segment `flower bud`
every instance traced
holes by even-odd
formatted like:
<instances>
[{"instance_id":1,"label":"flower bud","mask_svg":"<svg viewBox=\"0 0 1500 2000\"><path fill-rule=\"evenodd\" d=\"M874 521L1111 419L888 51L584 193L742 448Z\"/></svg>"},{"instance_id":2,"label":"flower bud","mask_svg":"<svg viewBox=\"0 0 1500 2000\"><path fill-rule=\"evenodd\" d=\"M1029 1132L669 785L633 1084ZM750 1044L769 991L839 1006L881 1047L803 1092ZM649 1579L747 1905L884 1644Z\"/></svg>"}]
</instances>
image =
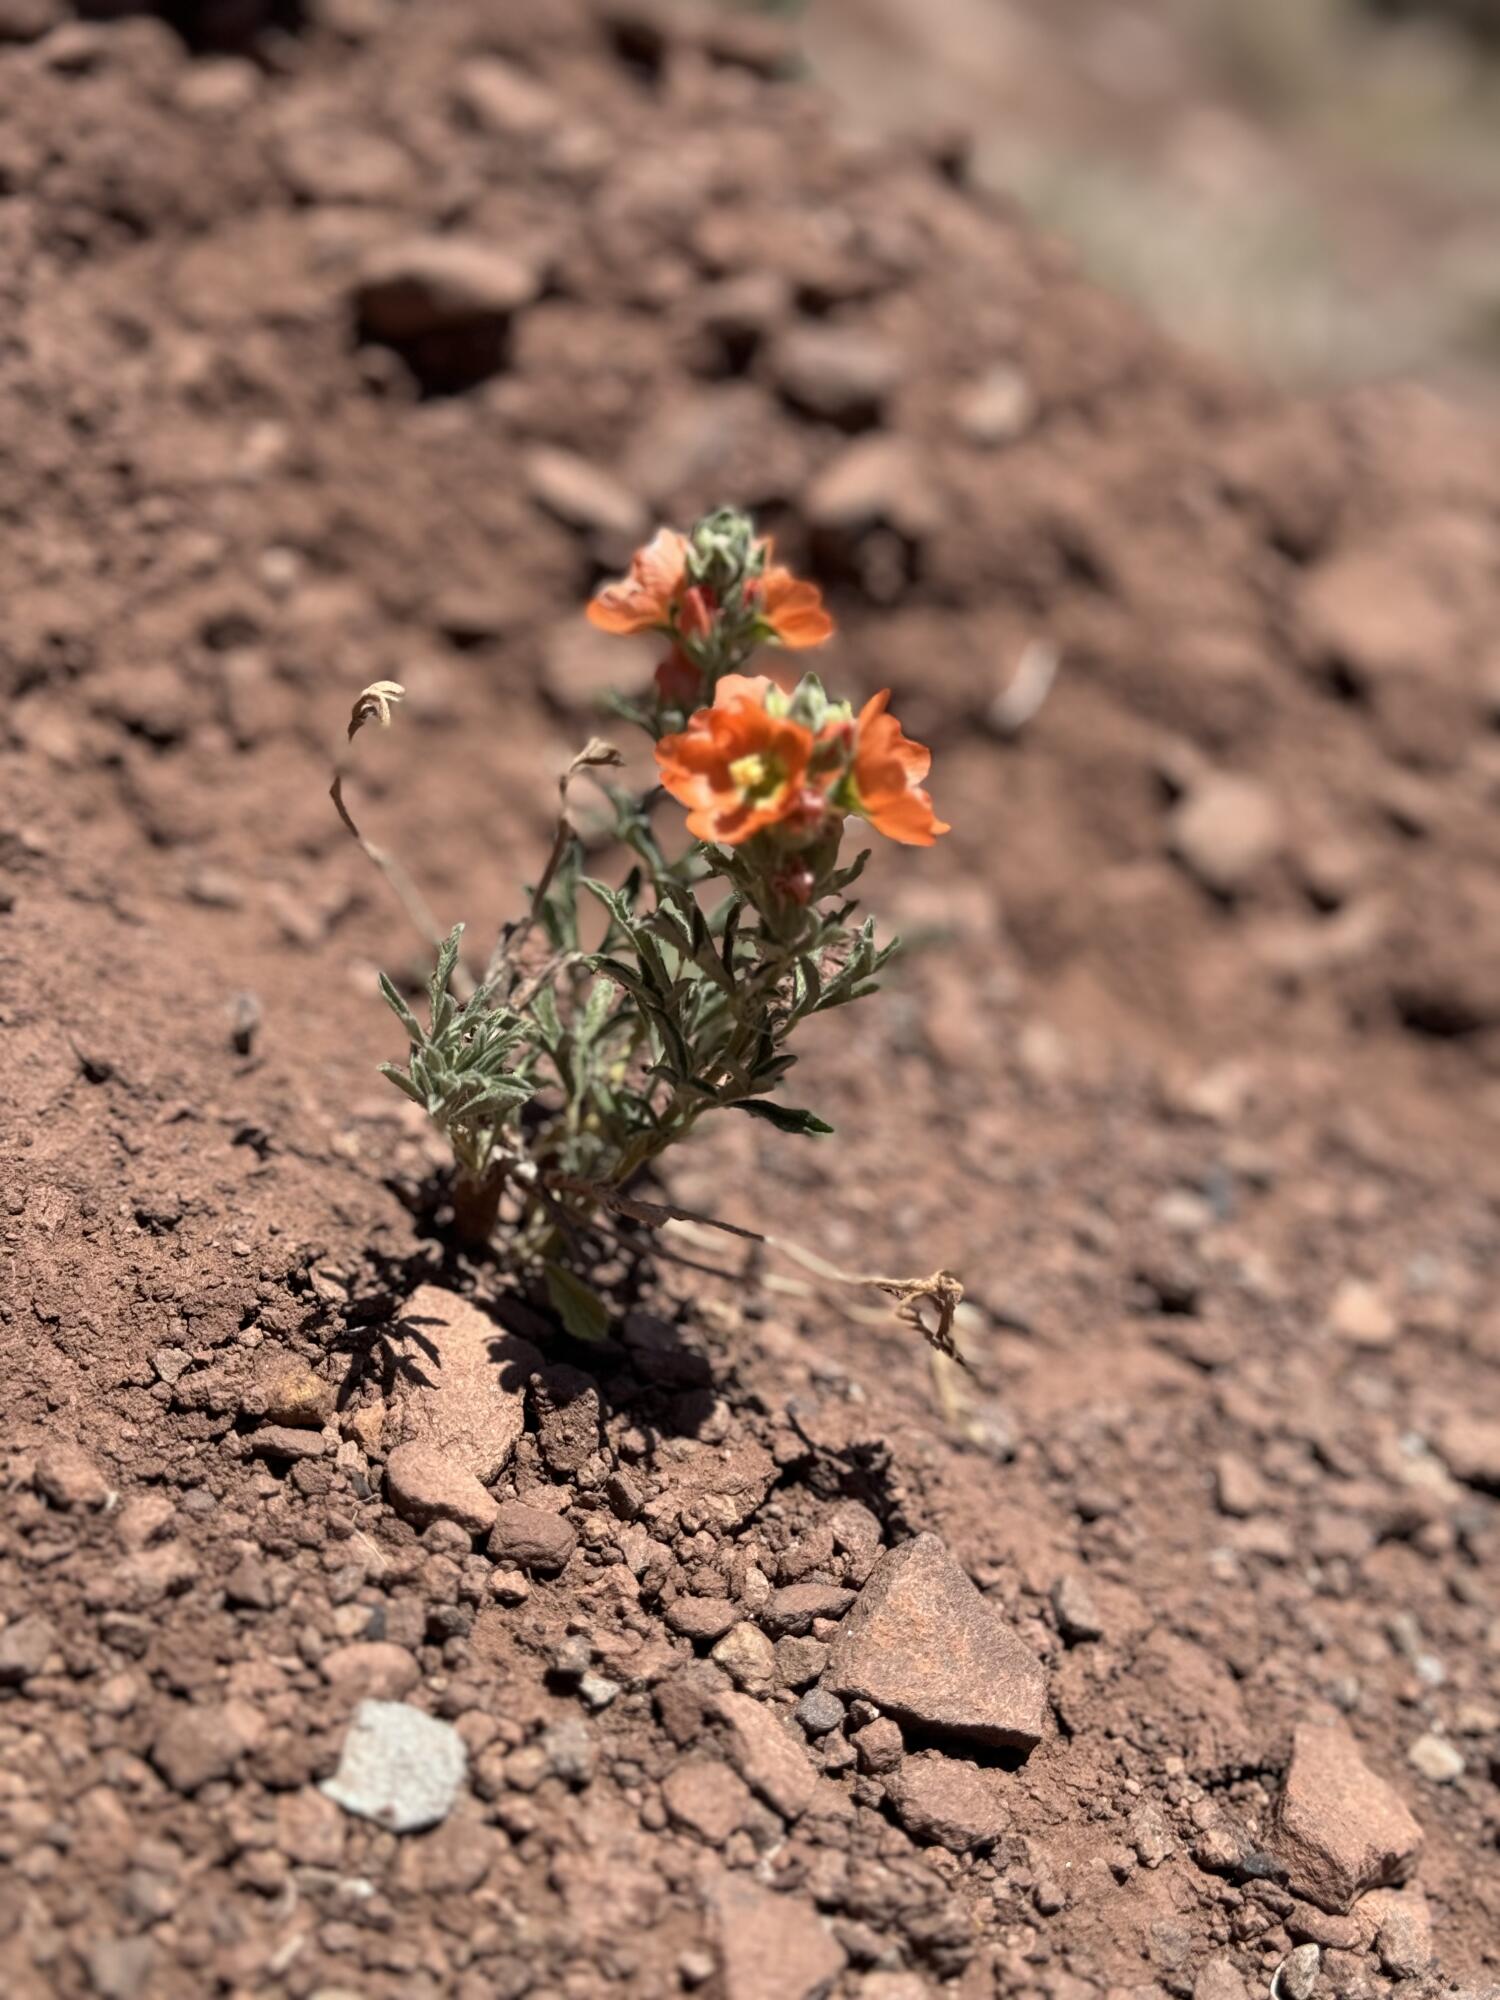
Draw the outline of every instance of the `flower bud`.
<instances>
[{"instance_id":1,"label":"flower bud","mask_svg":"<svg viewBox=\"0 0 1500 2000\"><path fill-rule=\"evenodd\" d=\"M655 685L661 701L683 711L690 711L697 702L703 686L703 676L700 668L681 648L676 646L658 665L655 671Z\"/></svg>"},{"instance_id":2,"label":"flower bud","mask_svg":"<svg viewBox=\"0 0 1500 2000\"><path fill-rule=\"evenodd\" d=\"M805 859L798 858L788 861L773 879L773 889L778 895L791 902L804 907L809 903L816 887L816 877Z\"/></svg>"},{"instance_id":3,"label":"flower bud","mask_svg":"<svg viewBox=\"0 0 1500 2000\"><path fill-rule=\"evenodd\" d=\"M753 523L747 515L733 508L722 508L700 519L689 538L688 568L694 582L707 587L721 597L759 569L760 559Z\"/></svg>"},{"instance_id":4,"label":"flower bud","mask_svg":"<svg viewBox=\"0 0 1500 2000\"><path fill-rule=\"evenodd\" d=\"M712 588L696 584L684 593L678 617L678 632L685 641L706 639L712 631L716 609L715 594Z\"/></svg>"}]
</instances>

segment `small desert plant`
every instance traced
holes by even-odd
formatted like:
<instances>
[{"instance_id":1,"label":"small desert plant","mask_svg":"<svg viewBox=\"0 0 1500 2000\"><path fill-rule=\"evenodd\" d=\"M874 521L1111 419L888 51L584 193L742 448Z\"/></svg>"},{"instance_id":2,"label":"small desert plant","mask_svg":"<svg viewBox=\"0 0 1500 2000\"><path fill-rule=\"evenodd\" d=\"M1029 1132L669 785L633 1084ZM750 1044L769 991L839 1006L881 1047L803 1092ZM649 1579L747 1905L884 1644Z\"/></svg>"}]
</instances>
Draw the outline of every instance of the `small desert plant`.
<instances>
[{"instance_id":1,"label":"small desert plant","mask_svg":"<svg viewBox=\"0 0 1500 2000\"><path fill-rule=\"evenodd\" d=\"M600 1210L650 1224L670 1212L629 1192L653 1161L711 1114L748 1114L792 1135L828 1134L828 1124L779 1095L796 1059L792 1046L802 1022L870 995L895 945L879 942L849 894L869 856L844 857L848 821L858 818L898 842L926 846L945 831L922 785L930 754L903 735L880 693L856 713L809 672L792 685L746 671L761 647L796 651L820 646L834 630L817 589L780 566L745 514L725 509L707 516L687 535L664 528L588 606L589 619L606 633L658 633L666 651L647 696L614 707L653 737L661 789L686 810L687 845L645 800L605 778L621 757L594 741L564 776L558 835L526 915L503 935L477 988L461 991L460 926L440 945L424 1023L384 976L380 987L408 1037L406 1061L381 1068L432 1120L454 1149L454 1212L460 1235L481 1242L503 1224L507 1254L519 1266L545 1269L555 1302L577 1332L592 1318L568 1250ZM607 830L632 859L616 884L590 877L568 813L568 785L587 773L607 799ZM357 703L350 735L372 714L384 722L399 688L380 682ZM584 913L593 904L598 935L586 943Z\"/></svg>"}]
</instances>

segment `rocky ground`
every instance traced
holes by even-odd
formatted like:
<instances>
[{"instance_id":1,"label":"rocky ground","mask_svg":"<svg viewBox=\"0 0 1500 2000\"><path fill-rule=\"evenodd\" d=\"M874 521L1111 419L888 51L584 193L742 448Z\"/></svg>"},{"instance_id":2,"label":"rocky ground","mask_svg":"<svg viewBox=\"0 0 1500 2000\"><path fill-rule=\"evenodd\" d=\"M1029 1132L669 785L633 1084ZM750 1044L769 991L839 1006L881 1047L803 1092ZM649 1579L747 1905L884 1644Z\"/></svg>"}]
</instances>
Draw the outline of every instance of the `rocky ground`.
<instances>
[{"instance_id":1,"label":"rocky ground","mask_svg":"<svg viewBox=\"0 0 1500 2000\"><path fill-rule=\"evenodd\" d=\"M966 182L952 134L885 146L843 139L765 21L602 0L522 8L351 0L78 21L49 0L1 3L0 1046L1 1050L0 1985L17 1996L564 1999L702 1992L722 2000L1173 1999L1480 1994L1500 1980L1500 1313L1495 1304L1500 1096L1500 460L1492 433L1411 390L1293 404L1155 334ZM669 1171L677 1201L808 1243L849 1269L962 1274L964 1377L863 1296L712 1246L642 1274L606 1345L579 1348L446 1235L438 1152L372 1067L396 1050L372 969L417 974L423 956L328 807L328 760L355 691L385 675L412 691L398 729L360 745L359 807L441 912L491 936L546 844L559 771L622 656L594 645L578 607L644 528L728 496L759 507L787 555L823 580L844 630L829 668L934 741L943 849L876 857L871 905L916 946L887 992L812 1046L804 1095L840 1128L827 1145L711 1128Z\"/></svg>"}]
</instances>

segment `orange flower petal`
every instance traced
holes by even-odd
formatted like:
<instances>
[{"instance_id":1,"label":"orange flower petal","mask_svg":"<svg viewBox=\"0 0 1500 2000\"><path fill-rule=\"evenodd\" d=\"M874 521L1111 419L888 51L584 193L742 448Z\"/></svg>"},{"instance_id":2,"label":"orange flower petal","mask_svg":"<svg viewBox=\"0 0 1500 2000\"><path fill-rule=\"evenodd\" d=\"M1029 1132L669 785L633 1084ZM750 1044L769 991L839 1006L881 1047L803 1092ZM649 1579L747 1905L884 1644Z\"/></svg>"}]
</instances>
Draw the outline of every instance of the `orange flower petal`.
<instances>
[{"instance_id":1,"label":"orange flower petal","mask_svg":"<svg viewBox=\"0 0 1500 2000\"><path fill-rule=\"evenodd\" d=\"M771 677L763 675L752 675L724 674L718 682L712 711L722 711L742 700L749 701L754 707L763 711L768 697L778 684Z\"/></svg>"},{"instance_id":2,"label":"orange flower petal","mask_svg":"<svg viewBox=\"0 0 1500 2000\"><path fill-rule=\"evenodd\" d=\"M821 592L815 584L797 578L784 566L766 568L760 580L759 599L761 614L780 643L795 651L823 644L835 630L832 618L823 606Z\"/></svg>"},{"instance_id":3,"label":"orange flower petal","mask_svg":"<svg viewBox=\"0 0 1500 2000\"><path fill-rule=\"evenodd\" d=\"M670 599L681 586L686 573L688 538L674 530L662 526L646 546L632 559L632 574L638 576L641 586L659 599Z\"/></svg>"},{"instance_id":4,"label":"orange flower petal","mask_svg":"<svg viewBox=\"0 0 1500 2000\"><path fill-rule=\"evenodd\" d=\"M891 692L887 689L870 698L863 707L857 721L858 754L900 770L908 781L915 784L927 776L931 766L931 752L925 746L905 737L896 719L885 713Z\"/></svg>"},{"instance_id":5,"label":"orange flower petal","mask_svg":"<svg viewBox=\"0 0 1500 2000\"><path fill-rule=\"evenodd\" d=\"M867 807L864 815L876 830L900 844L927 846L934 844L935 838L950 831L950 825L937 819L930 797L921 787L914 787L877 805Z\"/></svg>"},{"instance_id":6,"label":"orange flower petal","mask_svg":"<svg viewBox=\"0 0 1500 2000\"><path fill-rule=\"evenodd\" d=\"M667 626L672 603L686 576L687 539L682 534L662 527L647 545L633 555L628 575L602 587L586 607L589 621L599 629L619 636Z\"/></svg>"},{"instance_id":7,"label":"orange flower petal","mask_svg":"<svg viewBox=\"0 0 1500 2000\"><path fill-rule=\"evenodd\" d=\"M905 737L896 719L886 713L890 690L883 690L867 701L857 722L853 777L860 812L876 830L903 844L930 846L936 837L952 829L937 819L930 797L918 782L927 775L932 760L929 749Z\"/></svg>"}]
</instances>

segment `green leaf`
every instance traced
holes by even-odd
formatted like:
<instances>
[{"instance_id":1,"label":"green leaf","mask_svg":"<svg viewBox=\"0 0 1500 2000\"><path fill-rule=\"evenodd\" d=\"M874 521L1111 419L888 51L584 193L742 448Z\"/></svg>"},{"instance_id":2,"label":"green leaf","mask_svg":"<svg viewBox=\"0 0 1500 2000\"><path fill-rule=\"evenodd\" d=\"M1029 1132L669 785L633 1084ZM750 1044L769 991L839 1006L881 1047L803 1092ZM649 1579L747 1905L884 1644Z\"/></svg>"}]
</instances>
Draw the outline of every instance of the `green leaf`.
<instances>
[{"instance_id":1,"label":"green leaf","mask_svg":"<svg viewBox=\"0 0 1500 2000\"><path fill-rule=\"evenodd\" d=\"M815 1010L824 990L816 961L810 954L800 957L796 970L796 989L794 995L794 1009L797 1014Z\"/></svg>"},{"instance_id":2,"label":"green leaf","mask_svg":"<svg viewBox=\"0 0 1500 2000\"><path fill-rule=\"evenodd\" d=\"M427 1098L420 1088L405 1071L390 1063L381 1063L379 1067L380 1073L384 1075L410 1098L425 1110L427 1106Z\"/></svg>"},{"instance_id":3,"label":"green leaf","mask_svg":"<svg viewBox=\"0 0 1500 2000\"><path fill-rule=\"evenodd\" d=\"M739 930L745 907L744 903L738 896L727 899L725 907L727 912L723 920L721 948L724 969L732 982L735 972L735 951Z\"/></svg>"},{"instance_id":4,"label":"green leaf","mask_svg":"<svg viewBox=\"0 0 1500 2000\"><path fill-rule=\"evenodd\" d=\"M696 953L690 962L725 995L732 995L734 991L734 982L721 961L711 941L706 941L701 950Z\"/></svg>"},{"instance_id":5,"label":"green leaf","mask_svg":"<svg viewBox=\"0 0 1500 2000\"><path fill-rule=\"evenodd\" d=\"M663 1002L670 1003L673 995L673 980L657 942L642 927L638 927L633 940L643 972L653 990Z\"/></svg>"},{"instance_id":6,"label":"green leaf","mask_svg":"<svg viewBox=\"0 0 1500 2000\"><path fill-rule=\"evenodd\" d=\"M627 993L638 999L649 995L649 987L638 971L627 966L617 958L602 953L591 955L586 961L591 970L604 975L615 982Z\"/></svg>"},{"instance_id":7,"label":"green leaf","mask_svg":"<svg viewBox=\"0 0 1500 2000\"><path fill-rule=\"evenodd\" d=\"M781 1105L768 1100L751 1098L743 1100L726 1108L737 1109L771 1124L782 1132L811 1136L832 1135L835 1129L809 1110Z\"/></svg>"},{"instance_id":8,"label":"green leaf","mask_svg":"<svg viewBox=\"0 0 1500 2000\"><path fill-rule=\"evenodd\" d=\"M562 1265L550 1261L544 1266L549 1301L561 1319L566 1330L574 1339L589 1343L599 1343L607 1338L610 1326L610 1315L604 1302L594 1290Z\"/></svg>"},{"instance_id":9,"label":"green leaf","mask_svg":"<svg viewBox=\"0 0 1500 2000\"><path fill-rule=\"evenodd\" d=\"M653 932L683 956L691 956L694 948L691 928L685 916L675 908L663 907L652 913L646 922Z\"/></svg>"},{"instance_id":10,"label":"green leaf","mask_svg":"<svg viewBox=\"0 0 1500 2000\"><path fill-rule=\"evenodd\" d=\"M577 910L577 888L582 860L581 844L573 838L568 842L539 908L539 917L549 942L556 951L572 951L578 949Z\"/></svg>"},{"instance_id":11,"label":"green leaf","mask_svg":"<svg viewBox=\"0 0 1500 2000\"><path fill-rule=\"evenodd\" d=\"M448 986L457 963L460 940L465 926L460 923L454 927L439 949L435 968L429 984L429 993L433 1019L433 1033L438 1033L439 1016L445 1012L441 1004L447 993Z\"/></svg>"},{"instance_id":12,"label":"green leaf","mask_svg":"<svg viewBox=\"0 0 1500 2000\"><path fill-rule=\"evenodd\" d=\"M598 705L602 713L629 721L650 733L653 723L652 713L645 705L630 699L613 690L607 690L599 699Z\"/></svg>"},{"instance_id":13,"label":"green leaf","mask_svg":"<svg viewBox=\"0 0 1500 2000\"><path fill-rule=\"evenodd\" d=\"M619 892L594 878L580 875L578 885L593 896L605 909L613 921L629 936L633 927L633 914L624 896Z\"/></svg>"},{"instance_id":14,"label":"green leaf","mask_svg":"<svg viewBox=\"0 0 1500 2000\"><path fill-rule=\"evenodd\" d=\"M680 1029L670 1013L643 990L639 997L639 1003L659 1040L664 1056L671 1064L670 1073L677 1079L684 1080L692 1073L692 1062Z\"/></svg>"},{"instance_id":15,"label":"green leaf","mask_svg":"<svg viewBox=\"0 0 1500 2000\"><path fill-rule=\"evenodd\" d=\"M543 1036L544 1044L550 1050L554 1050L562 1037L563 1030L555 994L551 987L547 986L540 989L532 999L531 1010Z\"/></svg>"},{"instance_id":16,"label":"green leaf","mask_svg":"<svg viewBox=\"0 0 1500 2000\"><path fill-rule=\"evenodd\" d=\"M868 996L879 990L877 983L872 981L864 984L847 985L829 993L812 1011L817 1012L828 1011Z\"/></svg>"},{"instance_id":17,"label":"green leaf","mask_svg":"<svg viewBox=\"0 0 1500 2000\"><path fill-rule=\"evenodd\" d=\"M580 1049L588 1048L604 1029L615 1002L615 995L610 982L605 979L598 979L592 985L582 1014L575 1023L575 1039Z\"/></svg>"},{"instance_id":18,"label":"green leaf","mask_svg":"<svg viewBox=\"0 0 1500 2000\"><path fill-rule=\"evenodd\" d=\"M836 872L830 877L828 886L831 891L839 892L847 888L860 878L871 856L872 850L866 849L861 851L852 863Z\"/></svg>"},{"instance_id":19,"label":"green leaf","mask_svg":"<svg viewBox=\"0 0 1500 2000\"><path fill-rule=\"evenodd\" d=\"M397 1016L411 1041L415 1046L423 1040L423 1031L414 1014L386 974L382 972L378 976L380 991L387 1004Z\"/></svg>"}]
</instances>

